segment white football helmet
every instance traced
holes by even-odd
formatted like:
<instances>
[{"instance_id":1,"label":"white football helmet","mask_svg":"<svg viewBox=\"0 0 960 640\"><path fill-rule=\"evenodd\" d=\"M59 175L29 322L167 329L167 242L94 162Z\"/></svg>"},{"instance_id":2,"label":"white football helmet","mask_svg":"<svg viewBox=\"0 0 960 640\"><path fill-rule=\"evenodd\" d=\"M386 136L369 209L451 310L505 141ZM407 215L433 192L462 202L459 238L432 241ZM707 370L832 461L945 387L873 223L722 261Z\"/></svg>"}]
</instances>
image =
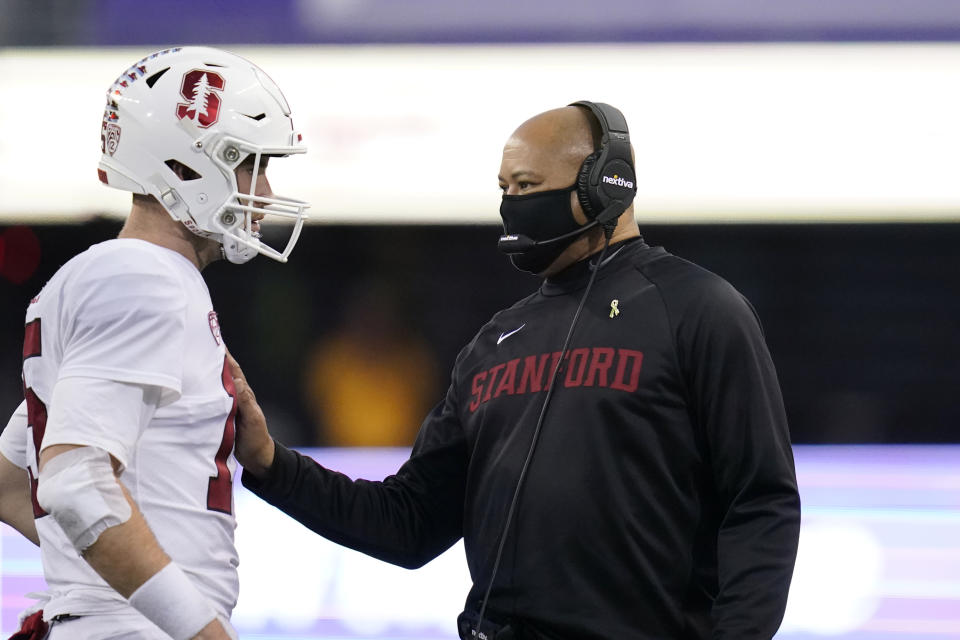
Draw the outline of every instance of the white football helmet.
<instances>
[{"instance_id":1,"label":"white football helmet","mask_svg":"<svg viewBox=\"0 0 960 640\"><path fill-rule=\"evenodd\" d=\"M229 262L244 263L260 253L285 263L299 236L308 203L287 198L255 196L256 176L263 156L282 156L306 152L301 136L293 127L289 106L277 85L256 65L234 54L207 47L185 47L160 50L142 59L122 74L108 90L101 134L102 154L98 172L101 181L111 187L155 197L175 220L180 221L195 234L217 240ZM265 244L253 230L253 213L293 218L293 230L282 252ZM234 169L252 153L254 176L249 193L239 193ZM189 169L182 180L173 168L179 164Z\"/></svg>"}]
</instances>

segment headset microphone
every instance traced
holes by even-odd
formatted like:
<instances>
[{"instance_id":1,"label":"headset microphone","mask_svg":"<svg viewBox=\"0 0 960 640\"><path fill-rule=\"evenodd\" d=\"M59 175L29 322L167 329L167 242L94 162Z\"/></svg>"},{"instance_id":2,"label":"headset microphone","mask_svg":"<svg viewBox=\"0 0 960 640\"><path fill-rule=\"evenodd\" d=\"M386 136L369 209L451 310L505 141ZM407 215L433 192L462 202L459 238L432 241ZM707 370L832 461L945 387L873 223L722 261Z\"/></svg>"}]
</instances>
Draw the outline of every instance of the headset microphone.
<instances>
[{"instance_id":1,"label":"headset microphone","mask_svg":"<svg viewBox=\"0 0 960 640\"><path fill-rule=\"evenodd\" d=\"M502 235L498 241L498 248L505 253L510 254L522 254L536 247L550 244L561 241L580 234L591 228L597 224L596 220L589 223L570 232L555 237L542 240L535 240L528 236L520 234L510 234Z\"/></svg>"},{"instance_id":2,"label":"headset microphone","mask_svg":"<svg viewBox=\"0 0 960 640\"><path fill-rule=\"evenodd\" d=\"M522 254L536 247L558 242L583 233L598 225L603 226L608 236L612 232L615 225L615 220L626 210L626 204L622 201L618 200L613 202L596 217L585 225L562 235L542 240L535 240L528 236L520 234L506 234L499 237L498 244L498 249L508 254Z\"/></svg>"},{"instance_id":3,"label":"headset microphone","mask_svg":"<svg viewBox=\"0 0 960 640\"><path fill-rule=\"evenodd\" d=\"M528 236L515 234L501 235L497 242L498 249L508 254L515 254L524 253L541 243L539 243Z\"/></svg>"}]
</instances>

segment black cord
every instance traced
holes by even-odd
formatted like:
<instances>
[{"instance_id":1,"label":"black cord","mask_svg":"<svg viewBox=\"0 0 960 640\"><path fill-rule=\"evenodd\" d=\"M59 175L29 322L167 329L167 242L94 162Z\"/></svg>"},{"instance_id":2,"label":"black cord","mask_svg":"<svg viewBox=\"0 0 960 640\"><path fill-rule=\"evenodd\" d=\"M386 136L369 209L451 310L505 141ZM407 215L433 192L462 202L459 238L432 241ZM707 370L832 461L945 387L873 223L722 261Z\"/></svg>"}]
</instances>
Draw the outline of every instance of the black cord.
<instances>
[{"instance_id":1,"label":"black cord","mask_svg":"<svg viewBox=\"0 0 960 640\"><path fill-rule=\"evenodd\" d=\"M565 356L580 315L606 254L612 234L613 227L605 224L604 229L605 242L574 316L564 342L556 365L553 371L545 398L538 419L527 455L520 472L501 535L490 579L480 608L477 623L472 635L480 634L485 637L479 630L483 622L486 609L492 589L499 567L508 533L526 474L530 465L548 407L553 394L559 373L563 366Z\"/></svg>"}]
</instances>

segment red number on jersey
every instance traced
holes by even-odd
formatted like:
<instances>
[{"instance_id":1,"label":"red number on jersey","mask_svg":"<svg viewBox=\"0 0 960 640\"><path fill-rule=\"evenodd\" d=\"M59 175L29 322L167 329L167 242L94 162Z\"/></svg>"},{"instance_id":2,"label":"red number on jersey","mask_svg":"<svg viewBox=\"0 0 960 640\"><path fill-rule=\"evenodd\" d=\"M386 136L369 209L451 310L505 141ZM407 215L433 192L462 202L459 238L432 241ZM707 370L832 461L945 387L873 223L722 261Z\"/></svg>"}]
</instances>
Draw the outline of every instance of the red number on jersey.
<instances>
[{"instance_id":1,"label":"red number on jersey","mask_svg":"<svg viewBox=\"0 0 960 640\"><path fill-rule=\"evenodd\" d=\"M232 478L227 464L227 460L233 449L235 438L235 419L237 408L234 383L225 356L222 374L222 381L224 388L233 401L225 423L223 437L215 458L217 475L209 478L208 488L207 505L208 510L216 511L232 515Z\"/></svg>"},{"instance_id":2,"label":"red number on jersey","mask_svg":"<svg viewBox=\"0 0 960 640\"><path fill-rule=\"evenodd\" d=\"M47 408L31 388L27 388L24 383L24 397L27 405L28 427L32 429L32 436L38 466L39 465L40 449L45 430L47 418ZM40 357L42 352L41 333L41 319L37 318L25 326L25 335L23 349L23 360L33 357ZM34 477L32 470L28 469L31 487L31 497L35 519L48 515L40 506L36 498L38 483L38 478Z\"/></svg>"},{"instance_id":3,"label":"red number on jersey","mask_svg":"<svg viewBox=\"0 0 960 640\"><path fill-rule=\"evenodd\" d=\"M208 485L207 509L232 514L232 478L226 461L233 449L235 438L235 418L237 407L235 396L235 389L226 359L224 358L222 381L224 388L233 401L231 409L225 422L223 437L215 458L217 476L210 477ZM47 408L31 388L24 387L24 396L26 401L28 417L28 427L32 428L33 442L38 464L47 418ZM26 325L22 359L41 356L41 347L40 318ZM40 506L36 497L38 482L32 471L28 469L31 485L31 496L35 519L48 515Z\"/></svg>"}]
</instances>

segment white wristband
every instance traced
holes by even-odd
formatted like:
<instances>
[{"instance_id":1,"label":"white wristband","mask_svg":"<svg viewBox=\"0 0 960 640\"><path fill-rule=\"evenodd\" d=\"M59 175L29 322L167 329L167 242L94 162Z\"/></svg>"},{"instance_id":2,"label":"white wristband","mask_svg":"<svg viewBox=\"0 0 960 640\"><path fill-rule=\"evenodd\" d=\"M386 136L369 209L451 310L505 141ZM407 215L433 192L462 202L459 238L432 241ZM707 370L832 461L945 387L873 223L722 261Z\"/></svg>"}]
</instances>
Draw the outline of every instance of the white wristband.
<instances>
[{"instance_id":1,"label":"white wristband","mask_svg":"<svg viewBox=\"0 0 960 640\"><path fill-rule=\"evenodd\" d=\"M188 640L197 634L216 617L216 612L181 569L172 561L152 576L130 596L129 601L132 606L175 640Z\"/></svg>"}]
</instances>

